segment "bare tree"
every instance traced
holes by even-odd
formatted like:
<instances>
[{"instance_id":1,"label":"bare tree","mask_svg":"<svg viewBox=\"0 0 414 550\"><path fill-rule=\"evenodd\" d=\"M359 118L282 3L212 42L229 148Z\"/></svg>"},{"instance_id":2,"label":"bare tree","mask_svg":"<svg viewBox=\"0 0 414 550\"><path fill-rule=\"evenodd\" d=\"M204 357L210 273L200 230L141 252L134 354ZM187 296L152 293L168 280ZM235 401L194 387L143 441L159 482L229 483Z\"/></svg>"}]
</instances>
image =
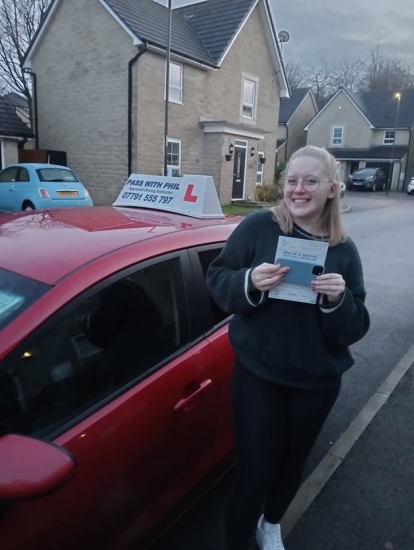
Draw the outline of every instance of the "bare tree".
<instances>
[{"instance_id":1,"label":"bare tree","mask_svg":"<svg viewBox=\"0 0 414 550\"><path fill-rule=\"evenodd\" d=\"M400 58L394 58L384 57L381 53L381 47L378 43L376 46L371 48L370 58L368 62L364 64L364 72L359 85L359 91L369 91L390 90L412 88L414 87L414 67L410 64Z\"/></svg>"},{"instance_id":2,"label":"bare tree","mask_svg":"<svg viewBox=\"0 0 414 550\"><path fill-rule=\"evenodd\" d=\"M286 63L286 70L289 83L292 88L305 87L311 87L318 105L320 109L341 86L351 91L358 92L368 91L391 90L414 88L414 67L403 59L382 56L380 43L375 46L371 48L369 59L365 61L360 59L353 61L344 59L337 63L328 63L323 57L317 66L310 63Z\"/></svg>"},{"instance_id":3,"label":"bare tree","mask_svg":"<svg viewBox=\"0 0 414 550\"><path fill-rule=\"evenodd\" d=\"M309 84L313 91L317 103L319 107L323 106L327 99L333 92L331 77L331 67L324 58L321 58L321 65L318 67L309 63L306 66L306 72Z\"/></svg>"},{"instance_id":4,"label":"bare tree","mask_svg":"<svg viewBox=\"0 0 414 550\"><path fill-rule=\"evenodd\" d=\"M365 65L361 60L351 61L344 59L341 62L331 65L329 78L332 91L334 91L341 86L351 91L358 91L362 80L365 74Z\"/></svg>"},{"instance_id":5,"label":"bare tree","mask_svg":"<svg viewBox=\"0 0 414 550\"><path fill-rule=\"evenodd\" d=\"M0 88L4 88L4 90L13 91L25 96L28 101L30 117L32 121L31 88L30 78L23 71L22 64L25 54L44 15L49 5L52 0L0 0Z\"/></svg>"},{"instance_id":6,"label":"bare tree","mask_svg":"<svg viewBox=\"0 0 414 550\"><path fill-rule=\"evenodd\" d=\"M309 80L307 72L303 64L299 63L294 63L286 62L285 65L285 69L288 82L290 87L293 89L309 87Z\"/></svg>"}]
</instances>

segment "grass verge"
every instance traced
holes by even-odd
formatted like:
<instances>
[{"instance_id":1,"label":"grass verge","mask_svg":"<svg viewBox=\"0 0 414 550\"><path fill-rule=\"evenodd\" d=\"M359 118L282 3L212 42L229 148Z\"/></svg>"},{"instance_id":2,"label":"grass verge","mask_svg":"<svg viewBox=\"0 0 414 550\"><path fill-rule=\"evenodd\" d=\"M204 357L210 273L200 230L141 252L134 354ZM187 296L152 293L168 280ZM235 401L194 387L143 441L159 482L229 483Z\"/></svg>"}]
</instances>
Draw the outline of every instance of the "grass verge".
<instances>
[{"instance_id":1,"label":"grass verge","mask_svg":"<svg viewBox=\"0 0 414 550\"><path fill-rule=\"evenodd\" d=\"M222 209L224 214L234 214L232 215L244 214L253 212L257 210L261 210L262 208L261 206L251 205L244 203L241 204L237 203L229 203L231 204L222 205ZM266 207L274 206L278 203L270 203Z\"/></svg>"}]
</instances>

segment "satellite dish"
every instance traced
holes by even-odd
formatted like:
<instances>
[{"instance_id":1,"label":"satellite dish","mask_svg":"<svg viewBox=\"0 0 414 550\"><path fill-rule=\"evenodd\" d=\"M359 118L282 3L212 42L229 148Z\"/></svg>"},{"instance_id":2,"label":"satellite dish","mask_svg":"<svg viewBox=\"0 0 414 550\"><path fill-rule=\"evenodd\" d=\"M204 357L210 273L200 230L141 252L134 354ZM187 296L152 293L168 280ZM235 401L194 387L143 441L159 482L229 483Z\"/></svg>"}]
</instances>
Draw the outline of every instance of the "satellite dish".
<instances>
[{"instance_id":1,"label":"satellite dish","mask_svg":"<svg viewBox=\"0 0 414 550\"><path fill-rule=\"evenodd\" d=\"M288 31L283 30L278 33L278 38L281 43L285 43L289 41L290 37L290 35Z\"/></svg>"}]
</instances>

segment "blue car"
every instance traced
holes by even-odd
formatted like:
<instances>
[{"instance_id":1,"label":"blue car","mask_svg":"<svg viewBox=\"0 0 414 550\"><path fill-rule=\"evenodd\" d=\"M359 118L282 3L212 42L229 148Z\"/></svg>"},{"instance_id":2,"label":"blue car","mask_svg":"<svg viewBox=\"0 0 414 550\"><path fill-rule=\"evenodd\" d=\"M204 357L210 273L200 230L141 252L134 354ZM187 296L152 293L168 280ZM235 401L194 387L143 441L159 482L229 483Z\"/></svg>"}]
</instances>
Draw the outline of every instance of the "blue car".
<instances>
[{"instance_id":1,"label":"blue car","mask_svg":"<svg viewBox=\"0 0 414 550\"><path fill-rule=\"evenodd\" d=\"M8 166L0 172L0 212L4 212L52 208L88 206L94 206L87 190L71 170L64 166L50 164L30 163L22 163Z\"/></svg>"}]
</instances>

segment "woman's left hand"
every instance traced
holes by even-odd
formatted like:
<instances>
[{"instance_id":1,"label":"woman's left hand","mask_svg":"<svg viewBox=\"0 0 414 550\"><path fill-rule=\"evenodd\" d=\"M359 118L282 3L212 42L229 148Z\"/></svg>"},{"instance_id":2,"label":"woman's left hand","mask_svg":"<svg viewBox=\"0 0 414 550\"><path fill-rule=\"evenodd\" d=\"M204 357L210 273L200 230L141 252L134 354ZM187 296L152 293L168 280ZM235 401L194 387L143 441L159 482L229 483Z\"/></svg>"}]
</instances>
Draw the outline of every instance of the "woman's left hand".
<instances>
[{"instance_id":1,"label":"woman's left hand","mask_svg":"<svg viewBox=\"0 0 414 550\"><path fill-rule=\"evenodd\" d=\"M345 290L345 282L343 278L340 274L333 273L330 273L319 276L315 281L311 283L312 290L318 293L322 294L326 296L329 302L335 302L339 301L341 297Z\"/></svg>"}]
</instances>

